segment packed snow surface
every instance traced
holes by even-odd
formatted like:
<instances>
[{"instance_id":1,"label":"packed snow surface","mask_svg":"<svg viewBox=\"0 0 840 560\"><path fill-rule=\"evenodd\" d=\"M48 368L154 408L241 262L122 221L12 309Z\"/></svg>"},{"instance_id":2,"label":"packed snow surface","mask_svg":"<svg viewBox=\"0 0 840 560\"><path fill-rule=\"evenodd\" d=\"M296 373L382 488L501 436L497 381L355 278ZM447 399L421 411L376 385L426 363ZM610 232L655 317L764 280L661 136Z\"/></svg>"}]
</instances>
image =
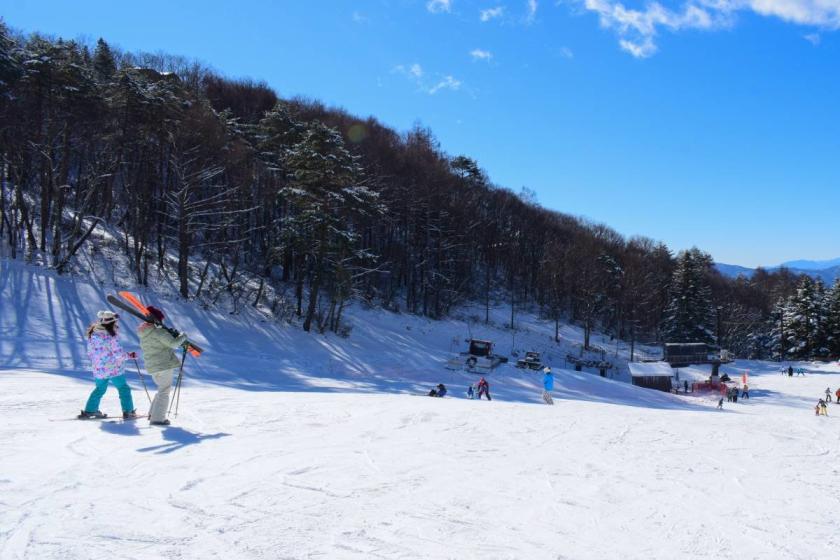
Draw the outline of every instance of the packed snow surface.
<instances>
[{"instance_id":1,"label":"packed snow surface","mask_svg":"<svg viewBox=\"0 0 840 560\"><path fill-rule=\"evenodd\" d=\"M515 346L541 349L556 372L554 407L541 404L542 374L503 365L488 374L493 402L466 399L465 388L479 376L443 367L469 329L462 321L435 322L372 310L353 309L350 339L301 333L300 328L259 321L257 314L233 317L182 303L159 301L175 323L209 348L197 362L190 359L178 414L169 428L150 427L146 421L73 421L92 387L80 334L112 289L0 260L0 559L308 559L429 558L534 559L833 558L840 547L840 491L836 456L840 443L840 406L830 403L828 418L813 414L817 399L840 385L840 368L835 364L792 364L806 369L805 376L780 375L778 363L736 362L725 369L735 379L748 372L751 398L716 409L717 397L707 394L674 395L633 387L621 373L614 379L563 369L562 351L551 350L553 325L526 316ZM503 329L471 325L473 336L495 338L504 354L514 345ZM127 370L141 412L149 405L135 371ZM123 319L125 349L137 349L133 319ZM439 381L451 391L443 400L421 396ZM108 413L120 412L115 390L109 389L101 407ZM571 346L580 332L566 324L561 333Z\"/></svg>"}]
</instances>

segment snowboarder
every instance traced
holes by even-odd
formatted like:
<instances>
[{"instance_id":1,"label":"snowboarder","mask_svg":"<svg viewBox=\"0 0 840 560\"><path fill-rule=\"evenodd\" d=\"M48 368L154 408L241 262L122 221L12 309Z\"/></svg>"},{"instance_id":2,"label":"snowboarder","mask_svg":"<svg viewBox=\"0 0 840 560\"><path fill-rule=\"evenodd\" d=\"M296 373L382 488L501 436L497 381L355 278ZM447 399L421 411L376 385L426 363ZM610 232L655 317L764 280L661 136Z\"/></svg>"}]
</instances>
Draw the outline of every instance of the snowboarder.
<instances>
[{"instance_id":1,"label":"snowboarder","mask_svg":"<svg viewBox=\"0 0 840 560\"><path fill-rule=\"evenodd\" d=\"M147 321L141 324L138 330L145 366L158 388L152 403L150 413L150 425L169 425L170 421L166 417L173 378L181 363L175 355L174 349L183 346L187 341L187 336L183 333L179 333L175 336L163 327ZM149 314L161 324L166 316L161 310L152 306L147 307Z\"/></svg>"},{"instance_id":2,"label":"snowboarder","mask_svg":"<svg viewBox=\"0 0 840 560\"><path fill-rule=\"evenodd\" d=\"M484 377L481 377L477 385L477 396L478 400L481 400L481 396L484 395L486 396L488 401L492 400L489 391L489 384Z\"/></svg>"},{"instance_id":3,"label":"snowboarder","mask_svg":"<svg viewBox=\"0 0 840 560\"><path fill-rule=\"evenodd\" d=\"M543 383L544 388L542 396L544 401L549 405L553 405L553 399L551 393L553 389L554 381L554 377L552 371L547 365L543 370L544 374Z\"/></svg>"},{"instance_id":4,"label":"snowboarder","mask_svg":"<svg viewBox=\"0 0 840 560\"><path fill-rule=\"evenodd\" d=\"M829 387L827 387L825 391L826 398L826 402L831 402L831 391Z\"/></svg>"},{"instance_id":5,"label":"snowboarder","mask_svg":"<svg viewBox=\"0 0 840 560\"><path fill-rule=\"evenodd\" d=\"M87 339L87 353L92 365L92 370L96 385L90 395L84 408L78 417L82 419L107 417L99 409L100 402L107 389L109 382L117 388L124 419L137 418L131 393L122 369L125 359L137 357L134 352L125 352L118 341L117 334L118 325L117 321L119 316L111 311L104 310L97 313L97 321L90 325L86 333Z\"/></svg>"},{"instance_id":6,"label":"snowboarder","mask_svg":"<svg viewBox=\"0 0 840 560\"><path fill-rule=\"evenodd\" d=\"M428 393L428 396L437 397L443 397L448 391L443 383L439 384Z\"/></svg>"}]
</instances>

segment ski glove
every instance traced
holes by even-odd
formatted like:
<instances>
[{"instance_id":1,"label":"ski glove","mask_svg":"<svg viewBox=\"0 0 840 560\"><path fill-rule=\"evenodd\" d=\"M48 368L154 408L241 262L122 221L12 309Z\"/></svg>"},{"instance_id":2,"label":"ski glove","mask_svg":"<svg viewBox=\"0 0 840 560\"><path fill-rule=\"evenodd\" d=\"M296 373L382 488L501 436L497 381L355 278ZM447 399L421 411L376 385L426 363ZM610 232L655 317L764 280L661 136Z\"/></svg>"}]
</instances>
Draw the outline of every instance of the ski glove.
<instances>
[{"instance_id":1,"label":"ski glove","mask_svg":"<svg viewBox=\"0 0 840 560\"><path fill-rule=\"evenodd\" d=\"M127 354L130 359L136 359L137 356L136 352L132 351L133 352L128 352L128 354Z\"/></svg>"}]
</instances>

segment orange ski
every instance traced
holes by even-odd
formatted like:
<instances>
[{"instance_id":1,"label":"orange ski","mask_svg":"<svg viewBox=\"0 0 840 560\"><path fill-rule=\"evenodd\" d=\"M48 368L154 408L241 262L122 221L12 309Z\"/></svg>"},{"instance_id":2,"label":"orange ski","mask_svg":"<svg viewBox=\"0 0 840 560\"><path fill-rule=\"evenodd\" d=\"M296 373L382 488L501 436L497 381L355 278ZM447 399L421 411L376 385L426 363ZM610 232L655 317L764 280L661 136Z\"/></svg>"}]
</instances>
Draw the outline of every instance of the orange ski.
<instances>
[{"instance_id":1,"label":"orange ski","mask_svg":"<svg viewBox=\"0 0 840 560\"><path fill-rule=\"evenodd\" d=\"M118 294L130 303L141 313L146 317L150 317L150 314L146 306L144 306L136 296L130 292L126 291L120 291ZM204 350L194 344L190 341L187 341L187 351L195 357L199 357Z\"/></svg>"}]
</instances>

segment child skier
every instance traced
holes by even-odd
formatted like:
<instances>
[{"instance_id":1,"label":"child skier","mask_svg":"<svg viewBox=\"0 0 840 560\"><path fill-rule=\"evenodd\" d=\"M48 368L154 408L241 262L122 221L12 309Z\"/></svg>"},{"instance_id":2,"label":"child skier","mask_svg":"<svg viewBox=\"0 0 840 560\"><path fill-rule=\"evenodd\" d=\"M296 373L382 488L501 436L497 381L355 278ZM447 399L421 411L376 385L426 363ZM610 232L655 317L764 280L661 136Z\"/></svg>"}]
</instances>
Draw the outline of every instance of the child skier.
<instances>
[{"instance_id":1,"label":"child skier","mask_svg":"<svg viewBox=\"0 0 840 560\"><path fill-rule=\"evenodd\" d=\"M827 407L825 401L822 399L820 399L815 407L815 414L819 416L819 415L823 415L827 416Z\"/></svg>"},{"instance_id":2,"label":"child skier","mask_svg":"<svg viewBox=\"0 0 840 560\"><path fill-rule=\"evenodd\" d=\"M474 399L475 393L474 385L470 384L467 391L467 395L469 399Z\"/></svg>"},{"instance_id":3,"label":"child skier","mask_svg":"<svg viewBox=\"0 0 840 560\"><path fill-rule=\"evenodd\" d=\"M173 351L187 342L187 335L180 333L174 336L166 329L151 322L144 322L138 329L141 347L146 368L159 388L152 402L150 413L150 425L169 425L170 421L166 417L173 378L181 363ZM165 319L164 312L150 305L147 311L160 323Z\"/></svg>"},{"instance_id":4,"label":"child skier","mask_svg":"<svg viewBox=\"0 0 840 560\"><path fill-rule=\"evenodd\" d=\"M92 370L96 385L90 395L84 408L79 415L78 419L103 418L107 416L99 410L100 401L107 389L109 382L117 388L124 419L137 418L130 389L122 371L123 364L126 359L137 357L134 352L125 352L118 341L117 334L118 325L117 320L119 316L111 311L105 310L97 313L98 320L90 325L86 333L87 337L87 353L92 365Z\"/></svg>"},{"instance_id":5,"label":"child skier","mask_svg":"<svg viewBox=\"0 0 840 560\"><path fill-rule=\"evenodd\" d=\"M551 393L553 389L554 381L554 377L550 367L546 366L543 370L544 374L543 383L544 387L543 394L542 394L544 402L549 405L553 405L553 399Z\"/></svg>"}]
</instances>

